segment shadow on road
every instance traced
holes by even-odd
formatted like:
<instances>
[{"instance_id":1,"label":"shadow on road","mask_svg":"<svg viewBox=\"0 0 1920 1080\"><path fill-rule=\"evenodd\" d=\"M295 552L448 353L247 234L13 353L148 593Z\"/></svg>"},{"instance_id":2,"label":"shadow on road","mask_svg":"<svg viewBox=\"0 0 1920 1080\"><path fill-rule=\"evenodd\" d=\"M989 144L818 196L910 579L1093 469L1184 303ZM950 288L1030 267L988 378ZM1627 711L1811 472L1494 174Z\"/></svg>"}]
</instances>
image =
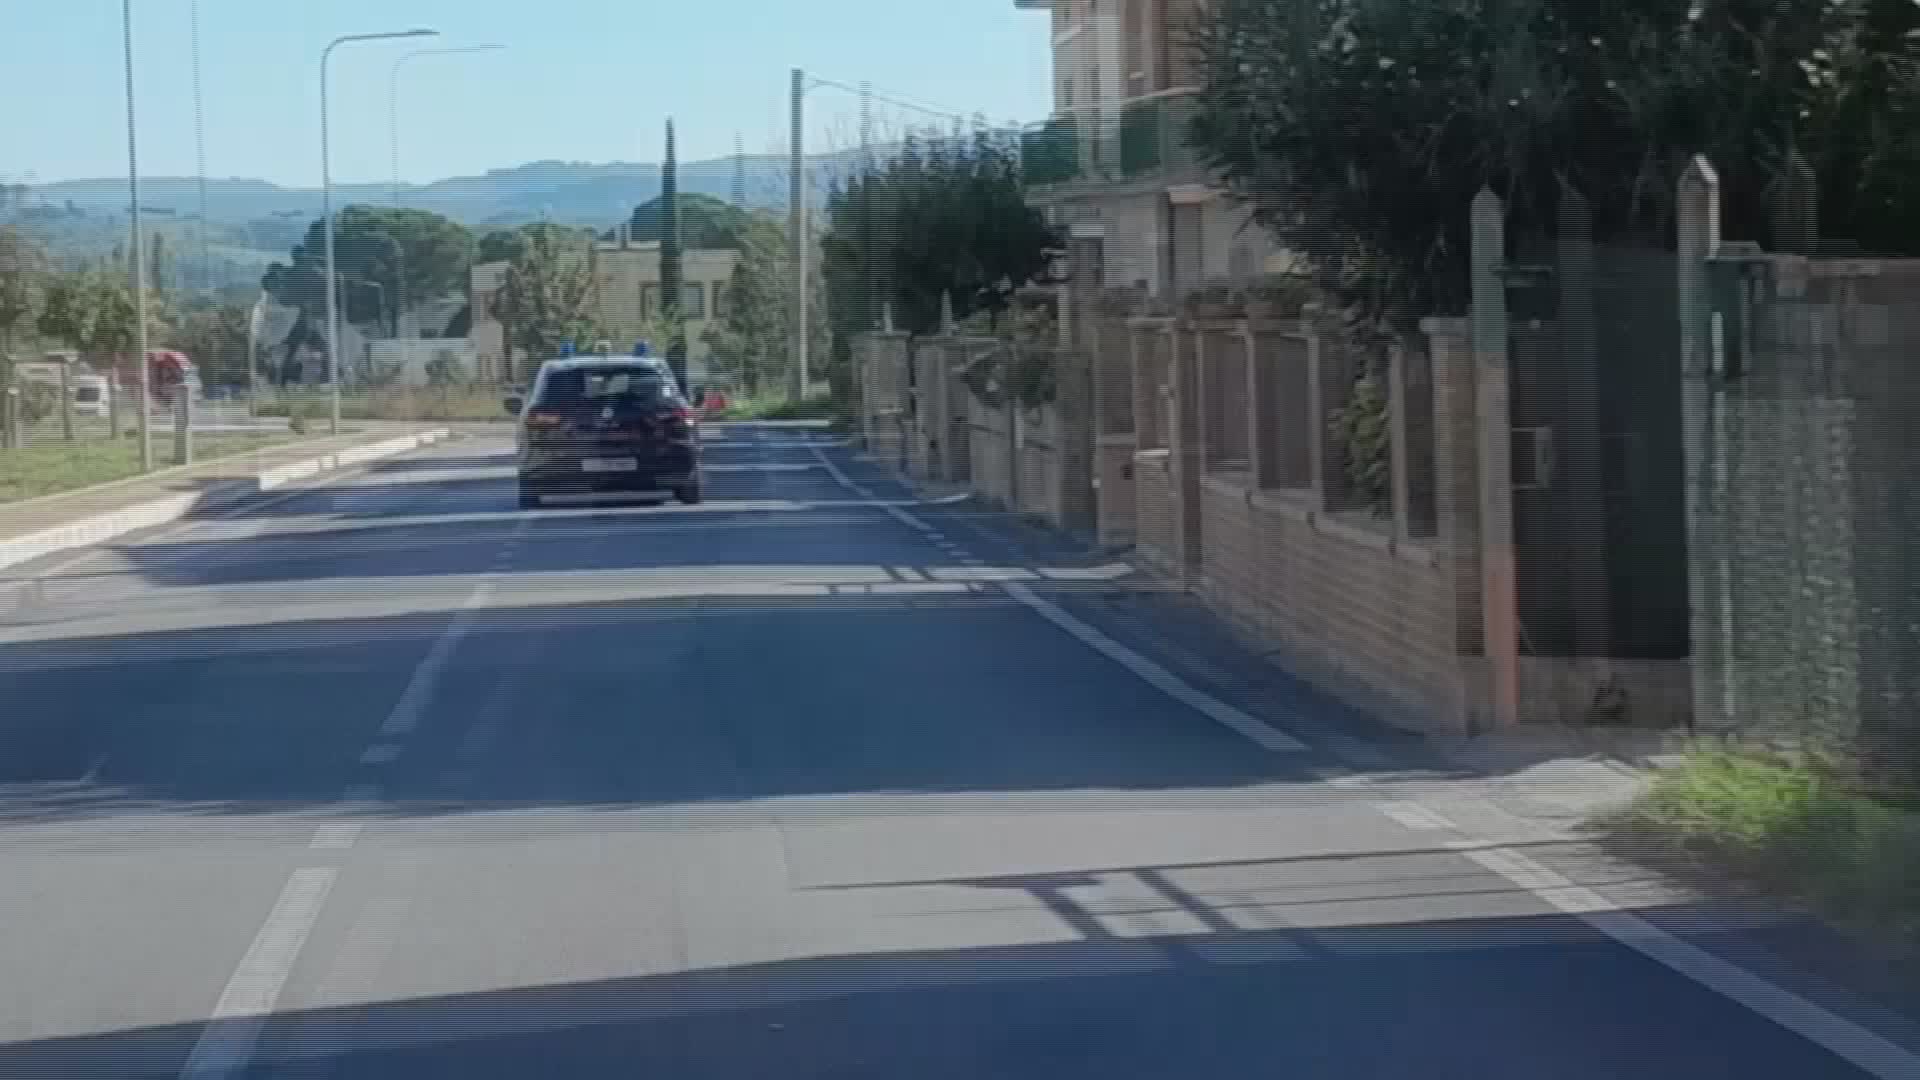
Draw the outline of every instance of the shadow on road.
<instances>
[{"instance_id":1,"label":"shadow on road","mask_svg":"<svg viewBox=\"0 0 1920 1080\"><path fill-rule=\"evenodd\" d=\"M1605 940L1571 918L1552 916L1436 920L1310 929L1239 930L1225 923L1207 933L1146 939L1117 937L1083 908L1056 940L1013 945L841 955L677 973L377 1001L281 1013L268 1020L248 1075L352 1077L356 1080L564 1080L646 1076L731 1080L898 1080L1222 1080L1279 1075L1300 1080L1403 1080L1411 1076L1514 1080L1686 1080L1706 1076L1835 1080L1860 1076L1811 1044ZM0 1045L0 1075L143 1080L178 1076L204 1025L184 1023Z\"/></svg>"},{"instance_id":2,"label":"shadow on road","mask_svg":"<svg viewBox=\"0 0 1920 1080\"><path fill-rule=\"evenodd\" d=\"M1199 797L1289 779L1288 767L1162 694L999 595L980 589L901 593L861 586L832 596L712 595L653 601L512 599L464 614L460 642L419 719L413 749L384 776L378 814L426 815L532 807L628 808L820 795L1168 791ZM65 821L145 813L244 815L340 809L340 790L460 602L448 597L431 612L331 620L279 621L267 610L258 623L12 644L0 649L9 705L0 719L0 824Z\"/></svg>"}]
</instances>

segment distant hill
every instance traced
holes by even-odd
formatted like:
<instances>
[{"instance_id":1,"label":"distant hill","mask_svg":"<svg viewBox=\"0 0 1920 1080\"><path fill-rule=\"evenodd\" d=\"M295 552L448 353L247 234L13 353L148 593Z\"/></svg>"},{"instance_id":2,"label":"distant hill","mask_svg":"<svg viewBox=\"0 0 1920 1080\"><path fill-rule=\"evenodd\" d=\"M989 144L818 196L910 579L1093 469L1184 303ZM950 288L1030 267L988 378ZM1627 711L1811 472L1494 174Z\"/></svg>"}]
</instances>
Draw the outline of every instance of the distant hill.
<instances>
[{"instance_id":1,"label":"distant hill","mask_svg":"<svg viewBox=\"0 0 1920 1080\"><path fill-rule=\"evenodd\" d=\"M542 221L607 230L626 219L641 236L656 231L661 181L658 164L539 161L400 189L404 206L434 211L481 232ZM252 178L207 178L209 275L216 286L252 288L268 263L285 258L323 208L319 189L291 188ZM127 238L126 178L115 177L0 186L0 225L16 225L68 265L109 257ZM682 225L732 234L740 225L731 200L739 174L746 209L785 212L790 184L789 159L774 154L681 163L678 186L683 196L709 196ZM193 177L142 177L141 200L144 223L160 238L178 281L201 281L198 181ZM810 207L821 210L835 182L851 173L856 157L851 151L808 158ZM389 203L395 194L388 185L360 184L334 187L335 207L356 203ZM886 160L898 147L874 147L876 158Z\"/></svg>"},{"instance_id":2,"label":"distant hill","mask_svg":"<svg viewBox=\"0 0 1920 1080\"><path fill-rule=\"evenodd\" d=\"M511 226L543 220L564 224L606 227L660 194L660 168L652 163L577 163L545 161L401 188L403 205L438 212L472 227ZM311 219L322 211L319 189L287 188L252 178L208 179L208 217L211 222L241 225L271 218ZM32 187L31 193L40 203L118 215L126 210L125 178L66 180ZM786 158L758 154L742 159L745 201L748 207L770 209L787 205L789 176ZM161 215L190 216L198 213L198 183L191 177L143 177L142 208ZM736 160L728 158L680 164L680 190L729 200L735 184ZM850 160L847 155L822 155L810 159L812 203L823 204L825 191ZM388 185L338 185L333 193L336 203L391 201L394 192Z\"/></svg>"}]
</instances>

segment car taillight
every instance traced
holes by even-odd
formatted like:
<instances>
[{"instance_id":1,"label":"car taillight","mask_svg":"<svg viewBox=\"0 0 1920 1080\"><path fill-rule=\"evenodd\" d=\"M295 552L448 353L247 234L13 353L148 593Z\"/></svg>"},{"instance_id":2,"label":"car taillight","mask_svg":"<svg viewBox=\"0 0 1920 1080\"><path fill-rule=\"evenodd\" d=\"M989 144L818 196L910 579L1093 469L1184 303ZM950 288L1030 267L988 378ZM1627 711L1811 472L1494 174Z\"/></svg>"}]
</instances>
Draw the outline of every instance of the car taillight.
<instances>
[{"instance_id":1,"label":"car taillight","mask_svg":"<svg viewBox=\"0 0 1920 1080\"><path fill-rule=\"evenodd\" d=\"M693 412L686 406L677 404L662 411L658 416L664 422L664 426L670 433L678 435L688 432L695 419Z\"/></svg>"}]
</instances>

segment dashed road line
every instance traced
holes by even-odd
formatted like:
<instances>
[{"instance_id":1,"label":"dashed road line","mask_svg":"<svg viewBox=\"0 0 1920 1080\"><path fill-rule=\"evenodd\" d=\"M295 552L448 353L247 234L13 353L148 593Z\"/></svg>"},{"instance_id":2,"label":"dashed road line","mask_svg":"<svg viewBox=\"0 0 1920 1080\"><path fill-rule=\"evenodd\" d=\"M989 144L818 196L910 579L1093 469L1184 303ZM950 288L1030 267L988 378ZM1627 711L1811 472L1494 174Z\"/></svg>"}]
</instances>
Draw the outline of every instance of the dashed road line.
<instances>
[{"instance_id":1,"label":"dashed road line","mask_svg":"<svg viewBox=\"0 0 1920 1080\"><path fill-rule=\"evenodd\" d=\"M338 872L332 867L307 867L295 870L225 988L180 1073L181 1080L221 1080L242 1075L252 1057L261 1032L314 925Z\"/></svg>"},{"instance_id":2,"label":"dashed road line","mask_svg":"<svg viewBox=\"0 0 1920 1080\"><path fill-rule=\"evenodd\" d=\"M309 844L310 849L328 851L342 851L350 849L358 839L365 825L360 822L333 822L318 826Z\"/></svg>"},{"instance_id":3,"label":"dashed road line","mask_svg":"<svg viewBox=\"0 0 1920 1080\"><path fill-rule=\"evenodd\" d=\"M388 960L411 911L412 901L400 897L370 900L355 917L332 962L283 1043L272 1049L275 1080L335 1080L337 1063L352 1051L357 1027L364 1019L367 999Z\"/></svg>"},{"instance_id":4,"label":"dashed road line","mask_svg":"<svg viewBox=\"0 0 1920 1080\"><path fill-rule=\"evenodd\" d=\"M435 640L427 655L415 669L401 696L380 727L380 735L389 737L409 734L415 730L437 684L442 671L460 642L469 630L475 611L489 601L494 591L494 584L489 581L476 586L442 632Z\"/></svg>"},{"instance_id":5,"label":"dashed road line","mask_svg":"<svg viewBox=\"0 0 1920 1080\"><path fill-rule=\"evenodd\" d=\"M1446 830L1452 828L1451 822L1417 802L1395 801L1378 804L1376 809L1404 827L1418 831Z\"/></svg>"}]
</instances>

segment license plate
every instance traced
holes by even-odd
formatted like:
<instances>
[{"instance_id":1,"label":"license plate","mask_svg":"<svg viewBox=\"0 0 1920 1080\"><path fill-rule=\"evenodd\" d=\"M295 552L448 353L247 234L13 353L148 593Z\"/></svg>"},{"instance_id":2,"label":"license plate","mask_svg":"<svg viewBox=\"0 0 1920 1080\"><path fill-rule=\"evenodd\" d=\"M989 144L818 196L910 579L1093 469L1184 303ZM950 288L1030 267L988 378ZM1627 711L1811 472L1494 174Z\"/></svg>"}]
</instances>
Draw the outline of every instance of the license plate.
<instances>
[{"instance_id":1,"label":"license plate","mask_svg":"<svg viewBox=\"0 0 1920 1080\"><path fill-rule=\"evenodd\" d=\"M633 458L590 458L581 460L581 471L589 473L632 472L637 470L637 461Z\"/></svg>"}]
</instances>

